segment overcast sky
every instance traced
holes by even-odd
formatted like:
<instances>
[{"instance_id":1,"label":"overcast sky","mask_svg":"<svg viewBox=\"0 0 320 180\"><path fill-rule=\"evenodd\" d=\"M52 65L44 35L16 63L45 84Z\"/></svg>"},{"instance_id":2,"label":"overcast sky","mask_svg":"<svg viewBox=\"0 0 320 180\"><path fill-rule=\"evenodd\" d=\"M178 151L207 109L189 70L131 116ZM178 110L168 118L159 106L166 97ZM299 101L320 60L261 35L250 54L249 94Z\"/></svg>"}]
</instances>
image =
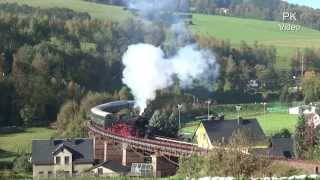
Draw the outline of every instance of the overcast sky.
<instances>
[{"instance_id":1,"label":"overcast sky","mask_svg":"<svg viewBox=\"0 0 320 180\"><path fill-rule=\"evenodd\" d=\"M320 10L320 0L287 0L288 2L296 4L305 5L315 8L319 8Z\"/></svg>"}]
</instances>

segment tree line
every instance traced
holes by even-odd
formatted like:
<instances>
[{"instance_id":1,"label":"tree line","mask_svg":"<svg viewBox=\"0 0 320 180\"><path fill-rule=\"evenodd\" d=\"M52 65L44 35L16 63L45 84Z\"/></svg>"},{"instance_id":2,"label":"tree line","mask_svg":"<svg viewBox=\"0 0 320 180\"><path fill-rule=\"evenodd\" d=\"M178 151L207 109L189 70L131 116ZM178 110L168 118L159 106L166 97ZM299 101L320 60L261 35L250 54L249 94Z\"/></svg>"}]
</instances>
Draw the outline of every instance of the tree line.
<instances>
[{"instance_id":1,"label":"tree line","mask_svg":"<svg viewBox=\"0 0 320 180\"><path fill-rule=\"evenodd\" d=\"M80 112L82 101L86 101L86 97L91 96L94 100L98 95L106 99L120 99L124 97L132 98L130 90L121 83L123 66L121 62L122 55L130 44L145 42L162 47L168 57L177 46L169 43L173 36L168 31L168 26L159 22L152 24L145 24L137 19L129 19L122 22L104 21L92 19L87 13L78 13L71 10L58 8L48 9L41 9L13 4L0 4L0 36L2 40L0 44L0 126L23 125L36 125L47 124L62 119L58 122L64 122L62 113L59 119L58 113L66 111L60 107L73 108L73 112ZM258 42L253 45L242 42L239 48L233 48L229 41L196 35L192 41L198 42L199 46L214 52L220 67L218 80L207 85L214 91L210 91L197 86L190 90L183 90L179 88L178 82L159 94L170 94L160 102L151 103L147 116L151 118L155 110L161 111L152 119L166 119L178 114L165 105L175 99L192 99L192 94L203 99L210 97L215 99L220 103L235 103L258 102L264 100L293 99L302 97L285 98L290 96L290 86L295 84L292 80L295 70L281 71L275 68L275 62L277 58L276 48L261 46ZM306 70L311 70L317 62L319 51L310 50L305 54ZM249 81L257 80L259 87L251 87ZM169 106L175 109L176 103ZM99 93L99 95L88 94L89 93ZM62 127L69 127L63 123ZM296 67L293 62L293 69ZM85 118L80 118L81 122ZM176 125L171 126L175 129Z\"/></svg>"},{"instance_id":2,"label":"tree line","mask_svg":"<svg viewBox=\"0 0 320 180\"><path fill-rule=\"evenodd\" d=\"M147 33L142 29L141 22L130 19L122 23L107 21L92 20L87 13L78 13L71 10L56 8L43 10L26 6L22 6L15 4L0 4L0 35L2 39L0 43L0 87L1 95L0 122L1 126L16 125L31 125L47 123L56 120L61 106L69 99L73 99L80 94L73 94L75 87L84 93L90 91L117 93L122 87L121 81L122 75L121 57L128 45L140 42L145 42L145 34L146 34L153 33L150 29ZM136 36L131 36L132 32Z\"/></svg>"}]
</instances>

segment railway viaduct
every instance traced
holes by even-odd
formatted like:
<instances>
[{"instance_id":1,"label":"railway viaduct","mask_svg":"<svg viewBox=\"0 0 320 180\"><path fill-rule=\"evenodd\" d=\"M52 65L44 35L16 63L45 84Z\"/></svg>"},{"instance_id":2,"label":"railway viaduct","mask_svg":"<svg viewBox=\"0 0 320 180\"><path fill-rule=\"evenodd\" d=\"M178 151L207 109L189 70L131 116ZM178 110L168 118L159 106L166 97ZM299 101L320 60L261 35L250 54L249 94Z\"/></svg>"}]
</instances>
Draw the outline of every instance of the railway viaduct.
<instances>
[{"instance_id":1,"label":"railway viaduct","mask_svg":"<svg viewBox=\"0 0 320 180\"><path fill-rule=\"evenodd\" d=\"M155 137L151 139L137 137L125 136L107 130L104 126L95 123L99 121L103 123L110 113L107 111L112 111L117 108L120 109L124 107L129 107L134 103L131 101L116 101L97 106L91 109L92 115L90 120L87 125L89 134L89 137L93 139L94 153L94 158L100 161L113 160L118 162L125 166L131 166L132 163L143 163L147 162L152 164L152 175L156 177L161 177L174 175L178 167L179 157L188 156L194 153L203 155L208 153L207 149L198 148L199 145L166 138ZM291 166L298 167L310 173L319 173L320 162L311 162L303 160L293 159L289 160L278 157L272 157L273 161L277 163L283 163Z\"/></svg>"},{"instance_id":2,"label":"railway viaduct","mask_svg":"<svg viewBox=\"0 0 320 180\"><path fill-rule=\"evenodd\" d=\"M196 144L194 144L168 139L164 138L148 139L144 138L128 137L123 137L115 133L109 132L93 123L88 122L89 137L93 139L94 147L94 153L95 159L100 160L98 161L113 160L119 162L125 166L129 166L133 163L138 163L151 162L153 169L153 176L159 177L170 176L175 174L178 166L179 157L192 155L190 154L195 153L200 153L203 151L198 148Z\"/></svg>"},{"instance_id":3,"label":"railway viaduct","mask_svg":"<svg viewBox=\"0 0 320 180\"><path fill-rule=\"evenodd\" d=\"M90 119L87 125L89 134L89 137L93 139L94 151L95 159L100 161L113 160L122 163L122 165L129 166L133 163L143 163L147 162L152 164L152 171L153 176L161 177L166 176L174 175L178 167L179 157L188 156L194 153L200 153L203 151L195 144L175 140L166 138L156 137L151 139L138 137L126 136L120 133L108 130L106 123L112 121L113 113L125 108L134 108L134 101L124 101L116 101L110 102L93 107L91 111Z\"/></svg>"}]
</instances>

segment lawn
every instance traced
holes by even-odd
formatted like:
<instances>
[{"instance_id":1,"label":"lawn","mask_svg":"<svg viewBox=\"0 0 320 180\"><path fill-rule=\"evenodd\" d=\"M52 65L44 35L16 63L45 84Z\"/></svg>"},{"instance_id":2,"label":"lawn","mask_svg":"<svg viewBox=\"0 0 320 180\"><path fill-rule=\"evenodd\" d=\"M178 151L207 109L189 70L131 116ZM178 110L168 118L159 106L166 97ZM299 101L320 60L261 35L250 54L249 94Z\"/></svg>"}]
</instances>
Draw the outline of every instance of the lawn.
<instances>
[{"instance_id":1,"label":"lawn","mask_svg":"<svg viewBox=\"0 0 320 180\"><path fill-rule=\"evenodd\" d=\"M113 6L88 2L81 0L0 0L0 3L8 2L13 3L15 2L19 4L26 4L34 7L45 8L57 7L64 8L72 9L72 10L80 12L86 12L90 14L92 18L97 18L102 20L106 19L110 19L121 20L126 19L130 16L129 12L123 10L122 7Z\"/></svg>"},{"instance_id":2,"label":"lawn","mask_svg":"<svg viewBox=\"0 0 320 180\"><path fill-rule=\"evenodd\" d=\"M258 120L266 135L271 135L275 133L284 128L288 129L289 131L293 133L295 129L296 124L298 120L298 116L294 115L290 115L287 113L269 113L265 115L261 115L256 117Z\"/></svg>"},{"instance_id":3,"label":"lawn","mask_svg":"<svg viewBox=\"0 0 320 180\"><path fill-rule=\"evenodd\" d=\"M278 52L279 60L276 64L281 68L288 68L290 64L289 58L292 56L297 48L320 48L320 31L312 30L312 29L303 27L301 31L297 32L281 32L279 26L279 22L267 21L248 19L230 17L206 15L194 14L192 20L194 25L190 26L194 33L199 33L215 37L219 39L229 39L232 44L236 47L239 46L241 41L243 40L251 44L252 44L256 41L267 46L272 46L276 47Z\"/></svg>"},{"instance_id":4,"label":"lawn","mask_svg":"<svg viewBox=\"0 0 320 180\"><path fill-rule=\"evenodd\" d=\"M6 133L0 133L0 161L3 161L12 160L16 154L22 151L25 152L31 152L31 145L32 139L47 139L51 137L55 134L55 130L50 129L46 128L28 128L23 131L14 132Z\"/></svg>"}]
</instances>

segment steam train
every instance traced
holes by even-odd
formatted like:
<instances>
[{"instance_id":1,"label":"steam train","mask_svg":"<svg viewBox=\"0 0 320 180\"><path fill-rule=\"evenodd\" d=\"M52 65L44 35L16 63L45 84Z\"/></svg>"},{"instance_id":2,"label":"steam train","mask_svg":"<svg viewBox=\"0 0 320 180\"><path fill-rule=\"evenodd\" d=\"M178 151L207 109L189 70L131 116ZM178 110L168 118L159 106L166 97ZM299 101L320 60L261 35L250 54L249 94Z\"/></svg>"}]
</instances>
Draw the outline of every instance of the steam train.
<instances>
[{"instance_id":1,"label":"steam train","mask_svg":"<svg viewBox=\"0 0 320 180\"><path fill-rule=\"evenodd\" d=\"M92 108L90 112L90 116L91 122L109 132L115 133L124 137L143 137L147 134L144 130L147 124L147 119L140 116L137 116L134 112L134 101L126 101L115 101L104 104L102 104Z\"/></svg>"}]
</instances>

